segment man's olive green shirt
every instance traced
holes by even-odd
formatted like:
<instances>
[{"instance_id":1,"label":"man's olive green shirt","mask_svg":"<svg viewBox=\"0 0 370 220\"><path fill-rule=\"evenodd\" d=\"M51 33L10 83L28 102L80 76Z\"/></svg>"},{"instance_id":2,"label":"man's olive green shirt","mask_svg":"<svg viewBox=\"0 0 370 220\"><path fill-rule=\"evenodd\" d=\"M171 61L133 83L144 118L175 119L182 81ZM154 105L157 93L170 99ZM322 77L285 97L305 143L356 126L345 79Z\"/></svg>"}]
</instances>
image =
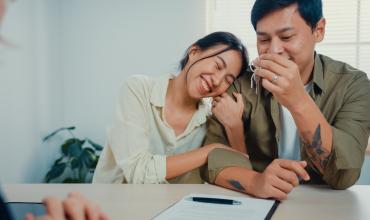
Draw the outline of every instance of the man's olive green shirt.
<instances>
[{"instance_id":1,"label":"man's olive green shirt","mask_svg":"<svg viewBox=\"0 0 370 220\"><path fill-rule=\"evenodd\" d=\"M326 183L335 189L344 189L354 184L359 177L364 159L365 151L370 131L370 83L365 73L343 63L322 55L316 54L313 72L313 88L309 93L332 128L333 136L333 144L328 163L322 176L309 160L301 139L301 158L308 162L308 171L311 177L311 183ZM278 146L281 129L279 104L272 94L262 89L257 96L255 89L250 88L250 75L246 74L237 79L235 83L236 87L231 87L228 92L230 93L236 90L242 94L245 107L243 117L245 132L245 140L250 160L236 153L232 153L219 149L211 153L208 159L208 173L206 177L210 182L214 182L219 172L226 167L239 166L262 172L274 159L278 158ZM218 143L229 145L225 129L217 119L213 117L210 121L206 137L205 144Z\"/></svg>"}]
</instances>

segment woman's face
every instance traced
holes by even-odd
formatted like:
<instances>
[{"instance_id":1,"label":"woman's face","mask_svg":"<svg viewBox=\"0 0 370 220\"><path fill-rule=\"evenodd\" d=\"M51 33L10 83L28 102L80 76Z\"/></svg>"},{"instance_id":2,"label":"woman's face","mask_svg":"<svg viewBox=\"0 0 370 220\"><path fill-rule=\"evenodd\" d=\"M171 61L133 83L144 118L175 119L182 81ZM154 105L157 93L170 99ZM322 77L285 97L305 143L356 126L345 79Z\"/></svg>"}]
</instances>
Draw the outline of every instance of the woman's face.
<instances>
[{"instance_id":1,"label":"woman's face","mask_svg":"<svg viewBox=\"0 0 370 220\"><path fill-rule=\"evenodd\" d=\"M242 64L242 57L239 51L233 50L228 50L217 55L198 61L198 60L216 53L227 48L227 45L218 45L206 50L202 51L194 47L191 48L189 54L189 60L185 68L190 68L187 77L187 85L189 96L195 99L198 99L206 97L215 97L225 92L232 84L240 72Z\"/></svg>"}]
</instances>

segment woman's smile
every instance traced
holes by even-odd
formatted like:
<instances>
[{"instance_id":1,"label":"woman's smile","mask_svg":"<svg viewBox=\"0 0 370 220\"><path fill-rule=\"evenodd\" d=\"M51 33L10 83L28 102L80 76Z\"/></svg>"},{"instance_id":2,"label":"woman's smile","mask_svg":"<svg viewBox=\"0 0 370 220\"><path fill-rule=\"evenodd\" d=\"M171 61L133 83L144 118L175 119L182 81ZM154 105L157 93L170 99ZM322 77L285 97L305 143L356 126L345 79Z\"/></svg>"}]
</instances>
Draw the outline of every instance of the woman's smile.
<instances>
[{"instance_id":1,"label":"woman's smile","mask_svg":"<svg viewBox=\"0 0 370 220\"><path fill-rule=\"evenodd\" d=\"M208 93L211 92L211 87L208 83L206 79L202 76L200 76L200 80L199 80L200 82L198 88L198 89L200 93L201 94L203 95Z\"/></svg>"}]
</instances>

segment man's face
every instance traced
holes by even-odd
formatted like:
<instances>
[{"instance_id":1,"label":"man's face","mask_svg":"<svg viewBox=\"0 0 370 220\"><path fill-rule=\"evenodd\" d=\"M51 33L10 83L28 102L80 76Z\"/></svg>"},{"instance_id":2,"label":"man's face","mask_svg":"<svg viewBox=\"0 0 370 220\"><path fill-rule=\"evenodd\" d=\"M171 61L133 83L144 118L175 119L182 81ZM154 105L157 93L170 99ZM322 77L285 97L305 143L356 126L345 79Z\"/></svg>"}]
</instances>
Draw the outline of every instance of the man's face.
<instances>
[{"instance_id":1,"label":"man's face","mask_svg":"<svg viewBox=\"0 0 370 220\"><path fill-rule=\"evenodd\" d=\"M314 30L305 22L298 12L297 5L293 4L291 6L278 10L267 15L259 21L256 26L257 38L257 48L259 54L272 53L279 54L295 62L298 66L301 74L309 74L311 73L314 61L314 52L315 44L323 39L325 23L323 18L319 23L324 26Z\"/></svg>"}]
</instances>

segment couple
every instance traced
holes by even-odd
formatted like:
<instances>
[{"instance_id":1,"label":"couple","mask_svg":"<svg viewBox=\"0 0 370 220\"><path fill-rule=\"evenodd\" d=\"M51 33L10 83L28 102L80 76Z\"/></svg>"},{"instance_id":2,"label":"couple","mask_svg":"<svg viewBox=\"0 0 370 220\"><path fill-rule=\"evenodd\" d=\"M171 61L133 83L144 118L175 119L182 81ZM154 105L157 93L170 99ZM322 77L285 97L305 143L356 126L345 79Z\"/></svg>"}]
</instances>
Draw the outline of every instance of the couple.
<instances>
[{"instance_id":1,"label":"couple","mask_svg":"<svg viewBox=\"0 0 370 220\"><path fill-rule=\"evenodd\" d=\"M188 49L187 54L181 62L181 72L176 76L167 76L156 80L145 77L133 77L125 84L120 102L117 121L109 133L108 146L103 150L93 182L133 182L137 183L200 182L204 180L221 186L263 198L284 199L293 188L299 184L299 179L314 183L323 183L337 189L344 189L354 184L359 177L370 128L370 84L366 74L346 64L315 53L315 44L323 40L325 32L325 20L322 15L322 0L256 0L252 13L252 22L257 34L257 46L260 57L252 63L256 66L254 75L246 70L248 61L245 48L231 33L214 33L198 41ZM71 219L108 219L96 205L79 194L73 193L64 202L54 198L45 199L47 214L37 219L65 219L66 214ZM212 108L213 116L206 122L209 111L205 102L204 97L214 97ZM11 218L0 197L0 219ZM261 89L250 88L251 78L260 80ZM0 23L5 11L5 0L0 0ZM26 219L36 219L30 214Z\"/></svg>"},{"instance_id":2,"label":"couple","mask_svg":"<svg viewBox=\"0 0 370 220\"><path fill-rule=\"evenodd\" d=\"M321 0L302 1L298 0L256 0L251 13L251 21L256 32L259 57L253 61L253 73L248 67L248 58L246 49L234 35L224 32L217 32L206 36L190 46L180 63L181 69L179 75L166 75L155 79L143 76L133 76L124 85L121 92L115 123L109 130L108 143L102 153L95 172L93 182L98 183L198 183L205 181L262 198L285 199L290 191L301 181L318 184L327 184L336 189L344 189L354 184L359 177L370 130L370 84L366 74L346 64L315 52L315 45L324 39L326 22L323 17ZM207 97L213 97L211 110L207 105Z\"/></svg>"}]
</instances>

